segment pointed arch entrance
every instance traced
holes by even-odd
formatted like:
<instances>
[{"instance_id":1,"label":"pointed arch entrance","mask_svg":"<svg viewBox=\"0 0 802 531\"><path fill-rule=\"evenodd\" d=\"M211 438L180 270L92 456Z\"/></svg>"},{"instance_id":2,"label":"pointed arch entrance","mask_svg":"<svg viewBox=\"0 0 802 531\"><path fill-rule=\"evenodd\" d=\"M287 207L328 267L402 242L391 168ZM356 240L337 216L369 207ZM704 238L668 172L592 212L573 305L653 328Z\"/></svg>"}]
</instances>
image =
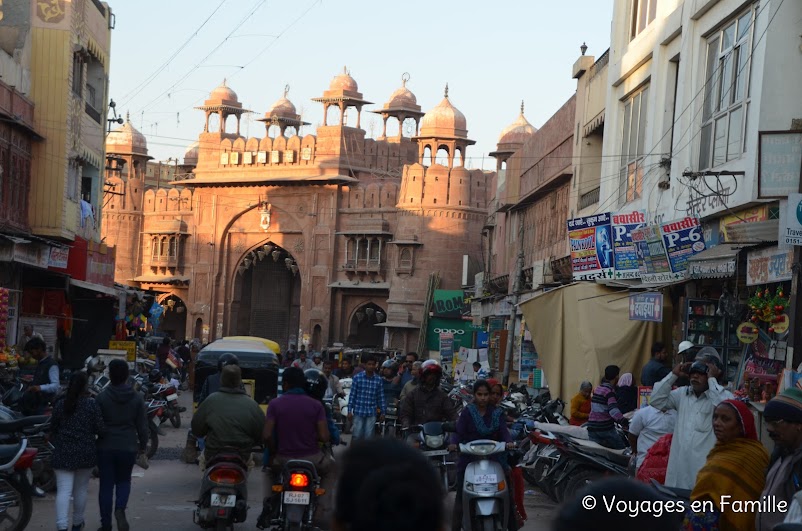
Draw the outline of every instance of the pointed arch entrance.
<instances>
[{"instance_id":1,"label":"pointed arch entrance","mask_svg":"<svg viewBox=\"0 0 802 531\"><path fill-rule=\"evenodd\" d=\"M158 299L164 310L159 327L159 330L167 334L171 339L180 340L186 339L187 323L187 307L183 300L178 296L174 294L166 294Z\"/></svg>"},{"instance_id":2,"label":"pointed arch entrance","mask_svg":"<svg viewBox=\"0 0 802 531\"><path fill-rule=\"evenodd\" d=\"M375 325L384 321L387 313L380 306L372 302L361 305L352 315L349 326L349 333L346 343L350 346L372 347L381 348L383 343L384 333L384 328Z\"/></svg>"},{"instance_id":3,"label":"pointed arch entrance","mask_svg":"<svg viewBox=\"0 0 802 531\"><path fill-rule=\"evenodd\" d=\"M235 275L232 308L231 335L246 335L267 338L277 342L285 350L291 342L297 346L300 315L301 278L296 261L290 252L269 242L247 253L241 262Z\"/></svg>"}]
</instances>

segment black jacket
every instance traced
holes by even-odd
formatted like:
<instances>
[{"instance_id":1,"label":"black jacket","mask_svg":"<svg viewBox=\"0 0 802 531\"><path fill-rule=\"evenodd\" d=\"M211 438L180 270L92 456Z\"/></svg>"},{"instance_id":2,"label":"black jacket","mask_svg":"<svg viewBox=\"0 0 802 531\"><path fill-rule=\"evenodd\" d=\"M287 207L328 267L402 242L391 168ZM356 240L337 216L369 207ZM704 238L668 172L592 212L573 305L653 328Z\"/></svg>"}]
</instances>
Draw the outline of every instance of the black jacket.
<instances>
[{"instance_id":1,"label":"black jacket","mask_svg":"<svg viewBox=\"0 0 802 531\"><path fill-rule=\"evenodd\" d=\"M129 452L145 451L148 440L148 428L146 410L143 398L130 385L113 386L109 385L97 396L96 400L102 412L105 429L98 441L98 449L130 451Z\"/></svg>"}]
</instances>

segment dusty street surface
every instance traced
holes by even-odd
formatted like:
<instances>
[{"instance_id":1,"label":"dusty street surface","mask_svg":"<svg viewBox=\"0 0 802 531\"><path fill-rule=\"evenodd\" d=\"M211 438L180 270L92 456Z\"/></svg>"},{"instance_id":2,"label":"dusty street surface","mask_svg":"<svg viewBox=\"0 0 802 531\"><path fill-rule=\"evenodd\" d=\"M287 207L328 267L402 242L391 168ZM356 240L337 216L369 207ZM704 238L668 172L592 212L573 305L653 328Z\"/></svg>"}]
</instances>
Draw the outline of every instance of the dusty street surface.
<instances>
[{"instance_id":1,"label":"dusty street surface","mask_svg":"<svg viewBox=\"0 0 802 531\"><path fill-rule=\"evenodd\" d=\"M184 464L179 459L185 443L191 417L191 395L185 391L180 398L182 404L189 409L183 416L181 429L174 429L169 422L161 426L166 435L161 437L158 452L147 471L135 466L132 490L127 513L132 530L141 531L156 529L169 529L177 531L191 531L201 529L192 522L192 513L195 507L194 502L201 481L201 472L197 466ZM534 490L526 496L529 521L523 529L529 531L544 531L549 529L550 516L553 511L553 504L543 495ZM51 531L55 528L55 498L54 493L42 499L34 499L33 516L27 529L36 530L44 529ZM249 504L248 519L245 523L237 525L235 529L243 530L256 529L255 524L261 509L262 489L262 474L254 469L249 476ZM85 531L95 531L100 525L97 501L98 481L94 479L90 482Z\"/></svg>"}]
</instances>

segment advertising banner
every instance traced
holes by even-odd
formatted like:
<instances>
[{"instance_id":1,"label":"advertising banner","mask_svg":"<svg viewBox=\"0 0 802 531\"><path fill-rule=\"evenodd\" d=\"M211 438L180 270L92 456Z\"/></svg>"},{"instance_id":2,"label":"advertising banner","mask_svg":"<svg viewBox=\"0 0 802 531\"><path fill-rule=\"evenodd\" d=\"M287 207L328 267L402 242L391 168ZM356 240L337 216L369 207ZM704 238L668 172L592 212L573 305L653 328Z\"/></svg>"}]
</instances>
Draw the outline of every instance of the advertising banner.
<instances>
[{"instance_id":1,"label":"advertising banner","mask_svg":"<svg viewBox=\"0 0 802 531\"><path fill-rule=\"evenodd\" d=\"M461 346L468 348L473 348L473 332L482 329L474 327L471 321L466 321L459 319L445 319L433 317L428 320L427 331L427 348L431 351L439 351L439 339L441 333L452 333L454 341L454 349L456 350Z\"/></svg>"},{"instance_id":2,"label":"advertising banner","mask_svg":"<svg viewBox=\"0 0 802 531\"><path fill-rule=\"evenodd\" d=\"M614 270L612 238L611 237L611 217L609 213L605 213L592 216L568 220L567 225L573 275L574 280L591 280L599 278L612 278Z\"/></svg>"},{"instance_id":3,"label":"advertising banner","mask_svg":"<svg viewBox=\"0 0 802 531\"><path fill-rule=\"evenodd\" d=\"M758 198L784 198L788 195L799 191L800 171L802 164L802 131L778 131L776 132L759 132L758 193Z\"/></svg>"},{"instance_id":4,"label":"advertising banner","mask_svg":"<svg viewBox=\"0 0 802 531\"><path fill-rule=\"evenodd\" d=\"M798 193L790 193L787 198L787 202L781 202L781 207L784 211L781 216L779 234L778 240L780 244L789 246L794 245L802 245L802 194Z\"/></svg>"},{"instance_id":5,"label":"advertising banner","mask_svg":"<svg viewBox=\"0 0 802 531\"><path fill-rule=\"evenodd\" d=\"M454 318L461 318L463 314L464 298L463 290L435 290L433 304L433 313L435 317Z\"/></svg>"},{"instance_id":6,"label":"advertising banner","mask_svg":"<svg viewBox=\"0 0 802 531\"><path fill-rule=\"evenodd\" d=\"M453 342L454 344L454 335L451 333L439 333L439 347L441 366L451 369L451 363L454 357Z\"/></svg>"},{"instance_id":7,"label":"advertising banner","mask_svg":"<svg viewBox=\"0 0 802 531\"><path fill-rule=\"evenodd\" d=\"M646 218L645 211L640 210L627 213L617 213L612 215L612 231L614 250L614 257L615 279L632 279L640 277L640 273L637 253L634 244L632 240L631 231L641 227L646 224Z\"/></svg>"},{"instance_id":8,"label":"advertising banner","mask_svg":"<svg viewBox=\"0 0 802 531\"><path fill-rule=\"evenodd\" d=\"M670 266L673 273L679 275L683 278L687 269L688 258L705 250L705 245L699 219L694 217L686 217L682 219L662 224L661 231Z\"/></svg>"},{"instance_id":9,"label":"advertising banner","mask_svg":"<svg viewBox=\"0 0 802 531\"><path fill-rule=\"evenodd\" d=\"M793 257L794 251L791 249L780 249L776 246L747 252L747 259L746 282L747 286L751 286L767 284L791 280L793 275L792 271Z\"/></svg>"},{"instance_id":10,"label":"advertising banner","mask_svg":"<svg viewBox=\"0 0 802 531\"><path fill-rule=\"evenodd\" d=\"M657 284L671 281L673 276L671 271L662 238L660 234L659 226L647 226L633 230L631 233L638 257L641 280L646 284L652 283Z\"/></svg>"},{"instance_id":11,"label":"advertising banner","mask_svg":"<svg viewBox=\"0 0 802 531\"><path fill-rule=\"evenodd\" d=\"M662 322L663 298L663 293L638 293L629 295L629 320L641 321Z\"/></svg>"}]
</instances>

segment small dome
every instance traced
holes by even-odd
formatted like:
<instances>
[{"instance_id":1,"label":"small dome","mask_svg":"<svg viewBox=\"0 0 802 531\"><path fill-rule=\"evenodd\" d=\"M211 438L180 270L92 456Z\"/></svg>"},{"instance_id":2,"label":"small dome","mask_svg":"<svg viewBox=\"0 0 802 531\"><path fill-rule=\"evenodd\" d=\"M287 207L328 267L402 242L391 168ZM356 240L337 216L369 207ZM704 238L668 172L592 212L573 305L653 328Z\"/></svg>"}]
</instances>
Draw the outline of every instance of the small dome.
<instances>
[{"instance_id":1,"label":"small dome","mask_svg":"<svg viewBox=\"0 0 802 531\"><path fill-rule=\"evenodd\" d=\"M499 138L498 144L523 144L537 132L537 129L528 122L524 115L524 105L522 101L521 108L521 112L515 121L502 131Z\"/></svg>"},{"instance_id":2,"label":"small dome","mask_svg":"<svg viewBox=\"0 0 802 531\"><path fill-rule=\"evenodd\" d=\"M385 106L385 108L412 107L417 107L417 100L415 95L410 90L406 88L406 79L404 79L402 87L393 92L389 100Z\"/></svg>"},{"instance_id":3,"label":"small dome","mask_svg":"<svg viewBox=\"0 0 802 531\"><path fill-rule=\"evenodd\" d=\"M448 97L448 87L446 84L445 97L439 104L424 115L421 121L420 136L448 136L467 137L467 123L464 114L452 105Z\"/></svg>"},{"instance_id":4,"label":"small dome","mask_svg":"<svg viewBox=\"0 0 802 531\"><path fill-rule=\"evenodd\" d=\"M343 72L332 79L329 89L331 91L341 91L358 92L358 86L355 80L350 75L344 66Z\"/></svg>"},{"instance_id":5,"label":"small dome","mask_svg":"<svg viewBox=\"0 0 802 531\"><path fill-rule=\"evenodd\" d=\"M238 96L231 88L227 86L225 78L220 86L219 86L212 91L209 97L209 100L218 100L238 102Z\"/></svg>"},{"instance_id":6,"label":"small dome","mask_svg":"<svg viewBox=\"0 0 802 531\"><path fill-rule=\"evenodd\" d=\"M106 148L107 152L112 153L120 152L122 150L133 153L147 155L147 142L145 136L136 129L131 123L128 115L126 115L126 121L123 126L109 133L106 139Z\"/></svg>"},{"instance_id":7,"label":"small dome","mask_svg":"<svg viewBox=\"0 0 802 531\"><path fill-rule=\"evenodd\" d=\"M292 102L285 97L284 96L272 105L267 114L272 115L295 117L297 114L296 108Z\"/></svg>"},{"instance_id":8,"label":"small dome","mask_svg":"<svg viewBox=\"0 0 802 531\"><path fill-rule=\"evenodd\" d=\"M187 147L183 157L184 165L193 165L197 164L199 155L199 142L195 141Z\"/></svg>"}]
</instances>

